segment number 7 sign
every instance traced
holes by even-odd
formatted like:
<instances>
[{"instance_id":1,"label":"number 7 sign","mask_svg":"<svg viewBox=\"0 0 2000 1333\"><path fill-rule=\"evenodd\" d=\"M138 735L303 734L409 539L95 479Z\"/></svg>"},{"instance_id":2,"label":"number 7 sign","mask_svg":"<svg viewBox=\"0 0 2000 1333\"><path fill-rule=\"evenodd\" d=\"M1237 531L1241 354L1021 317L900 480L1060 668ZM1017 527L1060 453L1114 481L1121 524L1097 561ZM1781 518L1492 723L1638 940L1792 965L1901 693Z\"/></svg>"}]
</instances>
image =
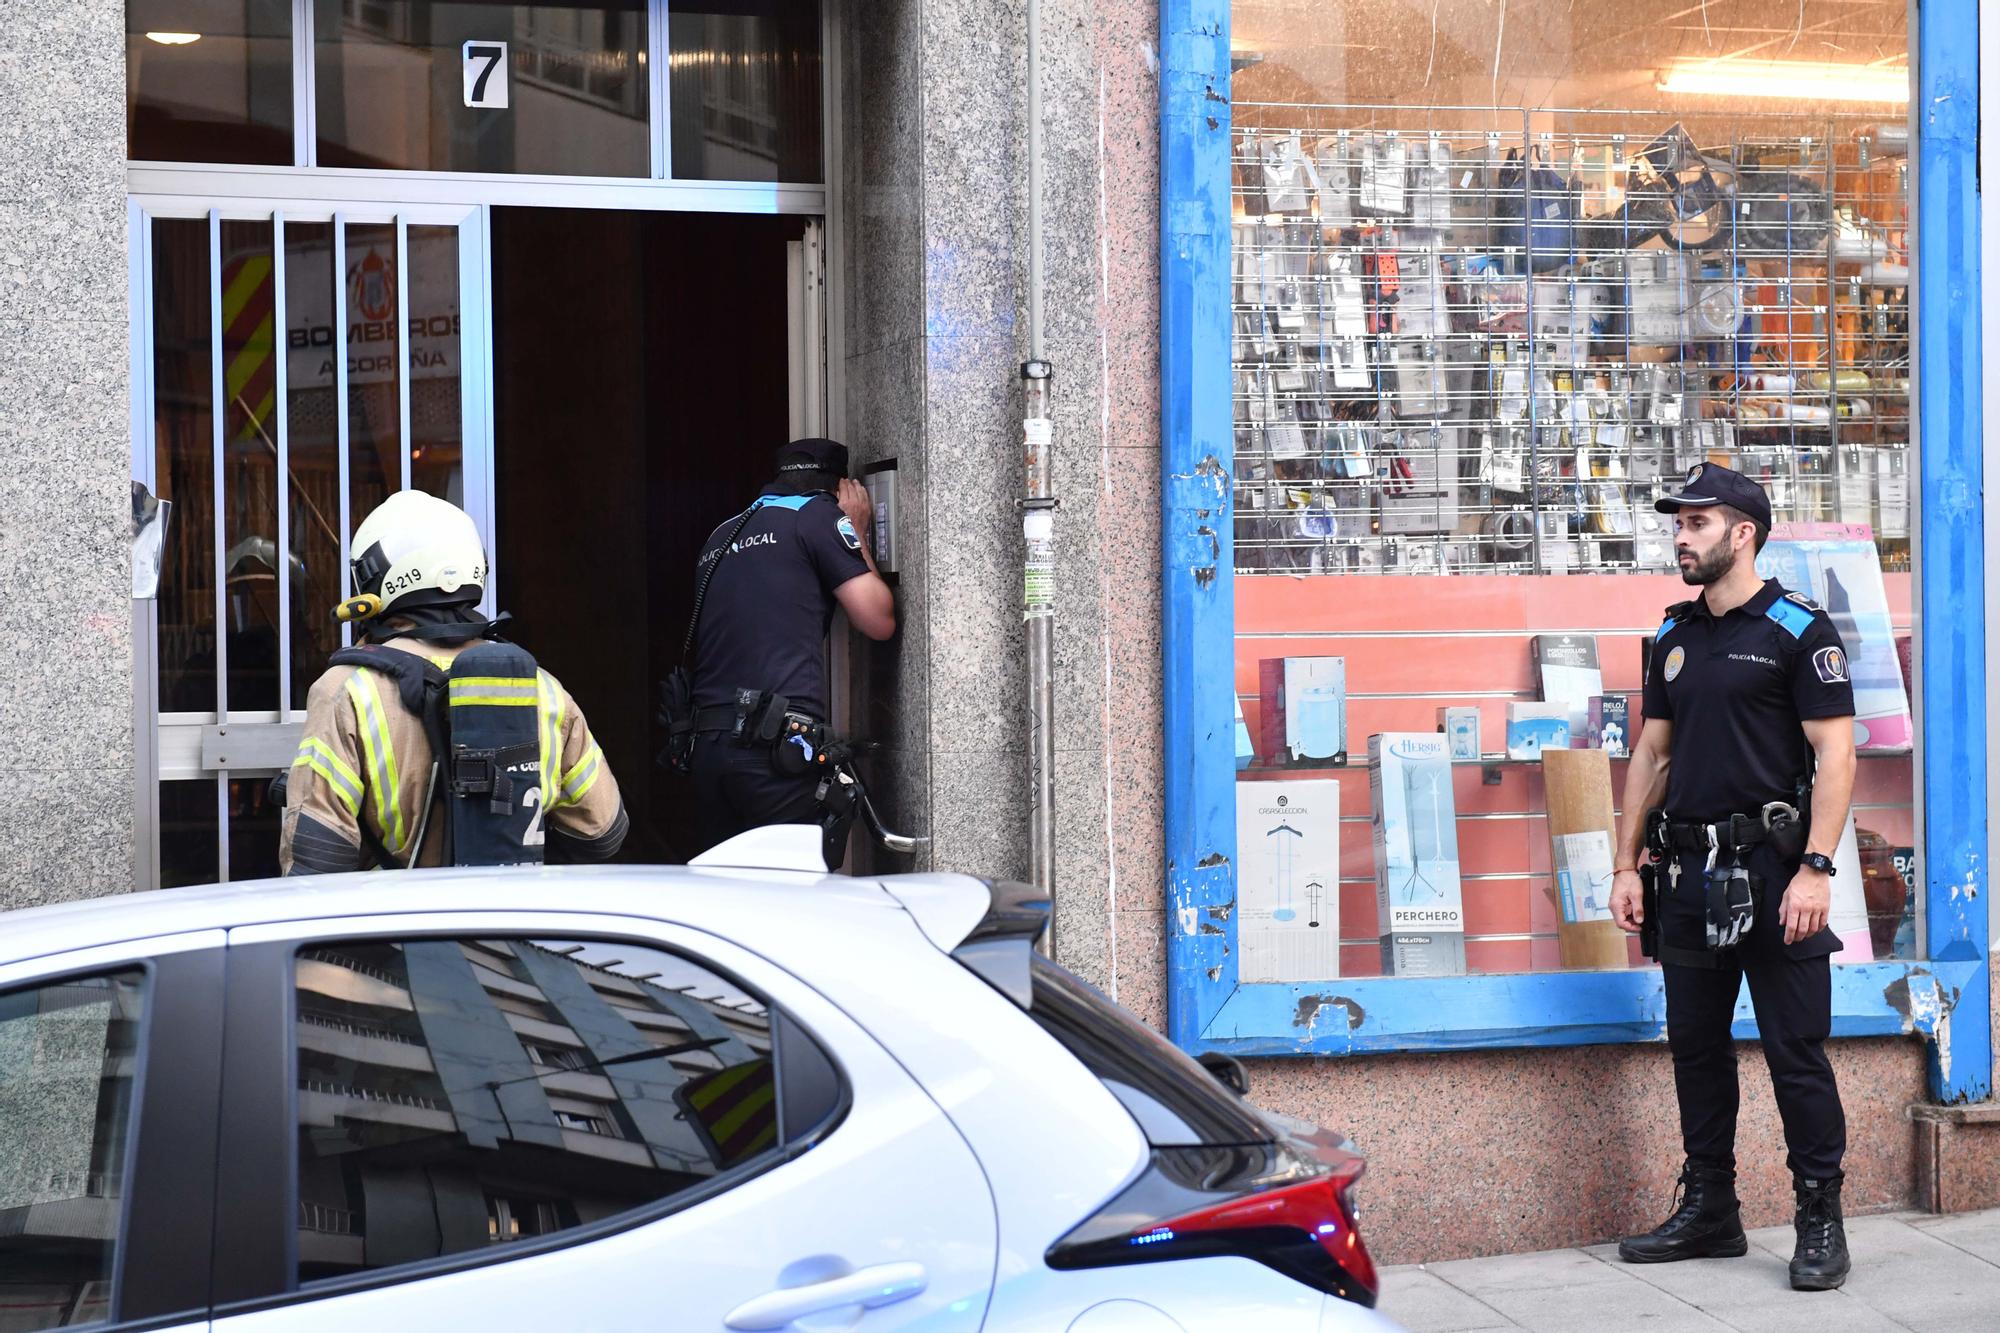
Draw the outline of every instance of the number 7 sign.
<instances>
[{"instance_id":1,"label":"number 7 sign","mask_svg":"<svg viewBox=\"0 0 2000 1333\"><path fill-rule=\"evenodd\" d=\"M464 103L466 107L501 109L508 108L507 44L503 42L466 41L462 46Z\"/></svg>"}]
</instances>

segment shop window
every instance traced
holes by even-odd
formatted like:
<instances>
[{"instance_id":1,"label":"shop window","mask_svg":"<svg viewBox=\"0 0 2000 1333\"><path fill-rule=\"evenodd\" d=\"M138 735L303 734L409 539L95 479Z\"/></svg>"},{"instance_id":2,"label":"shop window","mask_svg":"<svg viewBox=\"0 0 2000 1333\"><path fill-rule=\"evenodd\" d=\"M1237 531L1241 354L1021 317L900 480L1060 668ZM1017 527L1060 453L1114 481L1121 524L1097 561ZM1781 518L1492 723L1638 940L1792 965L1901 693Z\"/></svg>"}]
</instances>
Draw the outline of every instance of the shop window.
<instances>
[{"instance_id":1,"label":"shop window","mask_svg":"<svg viewBox=\"0 0 2000 1333\"><path fill-rule=\"evenodd\" d=\"M839 1102L838 1079L823 1053L755 997L700 963L657 950L579 940L375 940L316 943L297 955L298 1276L301 1283L461 1256L657 1208L738 1168L762 1169L827 1125Z\"/></svg>"},{"instance_id":2,"label":"shop window","mask_svg":"<svg viewBox=\"0 0 2000 1333\"><path fill-rule=\"evenodd\" d=\"M0 995L0 1312L0 1327L21 1332L102 1323L112 1317L112 1290L123 1233L123 1203L143 986L141 973L128 972L99 977L79 978Z\"/></svg>"},{"instance_id":3,"label":"shop window","mask_svg":"<svg viewBox=\"0 0 2000 1333\"><path fill-rule=\"evenodd\" d=\"M552 4L371 3L367 0L320 0L314 5L318 159L320 166L598 176L647 176L651 165L647 5L641 0L596 5ZM475 69L484 86L468 89L469 44L506 48L497 69Z\"/></svg>"},{"instance_id":4,"label":"shop window","mask_svg":"<svg viewBox=\"0 0 2000 1333\"><path fill-rule=\"evenodd\" d=\"M1860 767L1832 903L1842 963L1917 956L1910 663L1915 436L1912 429L1907 7L1809 0L1780 34L1748 0L1641 12L1611 0L1500 10L1482 3L1313 5L1236 0L1232 17L1232 134L1238 949L1228 964L1242 983L1641 967L1645 960L1608 918L1612 822L1641 708L1644 657L1665 606L1694 595L1675 572L1672 522L1651 504L1703 460L1726 464L1764 484L1778 522L1759 569L1828 609L1853 661Z\"/></svg>"},{"instance_id":5,"label":"shop window","mask_svg":"<svg viewBox=\"0 0 2000 1333\"><path fill-rule=\"evenodd\" d=\"M805 182L822 182L822 78L819 5L813 0L669 0L671 175L681 179Z\"/></svg>"},{"instance_id":6,"label":"shop window","mask_svg":"<svg viewBox=\"0 0 2000 1333\"><path fill-rule=\"evenodd\" d=\"M294 158L293 113L292 6L290 0L126 0L127 154L131 160L263 164L290 164Z\"/></svg>"}]
</instances>

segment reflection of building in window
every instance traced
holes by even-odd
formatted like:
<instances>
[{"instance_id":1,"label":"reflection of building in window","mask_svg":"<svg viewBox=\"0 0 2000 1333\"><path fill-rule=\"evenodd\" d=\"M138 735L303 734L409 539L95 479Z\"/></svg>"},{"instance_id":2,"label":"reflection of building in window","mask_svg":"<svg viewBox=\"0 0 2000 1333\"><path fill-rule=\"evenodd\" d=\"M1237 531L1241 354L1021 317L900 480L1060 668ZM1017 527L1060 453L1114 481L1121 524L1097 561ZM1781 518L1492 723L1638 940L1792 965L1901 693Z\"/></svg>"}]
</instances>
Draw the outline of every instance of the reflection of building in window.
<instances>
[{"instance_id":1,"label":"reflection of building in window","mask_svg":"<svg viewBox=\"0 0 2000 1333\"><path fill-rule=\"evenodd\" d=\"M0 1329L33 1329L95 1322L108 1318L110 1285L120 1225L123 1166L129 1134L136 1042L142 999L136 973L116 977L83 979L10 995L0 1010Z\"/></svg>"},{"instance_id":2,"label":"reflection of building in window","mask_svg":"<svg viewBox=\"0 0 2000 1333\"><path fill-rule=\"evenodd\" d=\"M779 57L774 37L764 19L746 16L702 15L704 39L692 50L675 49L671 57L671 77L676 80L693 78L701 89L702 138L711 145L738 150L751 157L775 163L778 155L778 94L775 65Z\"/></svg>"},{"instance_id":3,"label":"reflection of building in window","mask_svg":"<svg viewBox=\"0 0 2000 1333\"><path fill-rule=\"evenodd\" d=\"M351 942L302 951L297 962L301 1276L313 1278L436 1257L583 1225L661 1199L775 1145L777 1129L768 1014L761 1005L702 970L661 953L620 951L646 965L605 955L601 964L584 960L596 946L490 941Z\"/></svg>"},{"instance_id":4,"label":"reflection of building in window","mask_svg":"<svg viewBox=\"0 0 2000 1333\"><path fill-rule=\"evenodd\" d=\"M646 115L639 49L642 34L640 16L597 10L529 7L518 23L509 53L514 76L525 83L540 85L640 119Z\"/></svg>"}]
</instances>

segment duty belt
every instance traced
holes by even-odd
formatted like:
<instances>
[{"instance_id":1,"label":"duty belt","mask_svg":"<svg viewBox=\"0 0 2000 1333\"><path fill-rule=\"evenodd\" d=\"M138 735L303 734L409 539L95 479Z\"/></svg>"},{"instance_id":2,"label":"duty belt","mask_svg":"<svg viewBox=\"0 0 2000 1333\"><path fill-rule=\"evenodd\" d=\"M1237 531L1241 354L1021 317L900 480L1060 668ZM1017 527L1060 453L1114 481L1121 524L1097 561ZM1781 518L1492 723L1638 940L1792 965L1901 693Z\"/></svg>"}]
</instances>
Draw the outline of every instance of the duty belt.
<instances>
[{"instance_id":1,"label":"duty belt","mask_svg":"<svg viewBox=\"0 0 2000 1333\"><path fill-rule=\"evenodd\" d=\"M693 729L696 734L702 734L730 732L735 729L738 711L735 705L729 704L695 709L693 716Z\"/></svg>"},{"instance_id":2,"label":"duty belt","mask_svg":"<svg viewBox=\"0 0 2000 1333\"><path fill-rule=\"evenodd\" d=\"M1665 834L1670 847L1674 852L1707 854L1713 850L1726 855L1741 850L1747 850L1767 841L1772 834L1768 823L1775 814L1784 813L1796 819L1796 811L1786 803L1774 802L1765 806L1761 815L1733 814L1717 822L1681 821L1669 817L1665 824Z\"/></svg>"}]
</instances>

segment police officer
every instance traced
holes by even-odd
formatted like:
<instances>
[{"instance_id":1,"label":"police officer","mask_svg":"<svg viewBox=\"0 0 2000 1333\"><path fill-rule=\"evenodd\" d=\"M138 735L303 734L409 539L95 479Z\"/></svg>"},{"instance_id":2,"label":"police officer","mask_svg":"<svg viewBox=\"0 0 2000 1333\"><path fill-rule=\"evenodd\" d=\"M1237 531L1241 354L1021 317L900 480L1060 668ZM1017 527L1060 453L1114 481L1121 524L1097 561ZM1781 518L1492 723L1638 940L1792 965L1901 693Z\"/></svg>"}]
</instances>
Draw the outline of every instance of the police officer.
<instances>
[{"instance_id":1,"label":"police officer","mask_svg":"<svg viewBox=\"0 0 2000 1333\"><path fill-rule=\"evenodd\" d=\"M695 612L692 687L694 737L691 763L705 839L711 846L750 828L776 823L824 823L828 864L839 865L846 823L822 820L822 773L810 768L812 743L786 717L824 726L830 714L824 642L836 604L860 633L881 642L897 628L893 593L877 572L871 547L872 509L867 489L847 477L848 450L835 441L814 437L791 442L776 453L777 474L747 510L717 526L702 548L696 576L708 580Z\"/></svg>"},{"instance_id":2,"label":"police officer","mask_svg":"<svg viewBox=\"0 0 2000 1333\"><path fill-rule=\"evenodd\" d=\"M464 681L480 688L460 691L450 677L453 662L494 637L499 624L478 614L488 570L482 543L472 519L456 506L417 490L395 493L362 522L352 541L354 594L335 615L355 624L360 647L341 651L309 690L304 738L284 784L279 865L285 875L461 863L462 844L448 840L454 774L434 762L434 737L448 736L436 711L427 716L424 698L453 715L482 709L518 719L528 743L512 773L525 808L514 821L498 821L520 844L481 856L476 863L542 860L545 846L566 861L601 861L616 854L629 827L619 788L573 698L523 652L511 650L525 668L517 688L497 680ZM473 796L466 819L481 820L495 804L490 786ZM519 781L528 767L540 775L534 784ZM472 723L451 721L469 734ZM494 709L495 700L520 706Z\"/></svg>"},{"instance_id":3,"label":"police officer","mask_svg":"<svg viewBox=\"0 0 2000 1333\"><path fill-rule=\"evenodd\" d=\"M1768 537L1772 510L1761 486L1731 469L1705 462L1688 472L1683 489L1655 503L1676 518L1676 551L1683 581L1703 591L1670 609L1655 638L1644 688L1644 726L1632 748L1610 908L1622 929L1656 932L1685 1153L1680 1206L1658 1228L1620 1243L1627 1262L1660 1262L1747 1252L1734 1184L1738 1081L1730 1026L1741 979L1747 977L1794 1173L1796 1245L1789 1276L1795 1290L1839 1287L1850 1268L1840 1202L1846 1120L1824 1044L1831 1028L1831 955L1841 944L1827 925L1834 852L1846 823L1855 767L1852 688L1840 639L1825 610L1755 572L1754 559ZM1652 908L1640 872L1643 844L1650 849L1657 893Z\"/></svg>"}]
</instances>

